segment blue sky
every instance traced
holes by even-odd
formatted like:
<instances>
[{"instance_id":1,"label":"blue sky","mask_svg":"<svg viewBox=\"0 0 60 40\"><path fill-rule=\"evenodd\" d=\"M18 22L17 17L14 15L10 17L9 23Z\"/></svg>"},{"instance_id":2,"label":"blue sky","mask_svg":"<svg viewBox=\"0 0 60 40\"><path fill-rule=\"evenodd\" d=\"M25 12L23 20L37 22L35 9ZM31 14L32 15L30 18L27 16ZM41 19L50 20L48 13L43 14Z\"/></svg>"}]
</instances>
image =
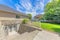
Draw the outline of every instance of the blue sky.
<instances>
[{"instance_id":1,"label":"blue sky","mask_svg":"<svg viewBox=\"0 0 60 40\"><path fill-rule=\"evenodd\" d=\"M49 2L49 0L0 0L0 4L3 4L8 6L14 9L24 13L30 13L34 16L38 14L44 13L44 6L47 5L45 4Z\"/></svg>"}]
</instances>

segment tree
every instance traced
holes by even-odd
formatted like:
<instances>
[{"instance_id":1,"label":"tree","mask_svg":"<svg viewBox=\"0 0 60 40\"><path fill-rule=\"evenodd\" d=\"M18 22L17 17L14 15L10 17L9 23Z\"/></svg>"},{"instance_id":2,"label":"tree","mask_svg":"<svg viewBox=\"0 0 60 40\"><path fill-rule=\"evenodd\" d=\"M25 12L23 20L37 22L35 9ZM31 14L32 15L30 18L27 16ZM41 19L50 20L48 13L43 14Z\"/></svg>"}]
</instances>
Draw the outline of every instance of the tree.
<instances>
[{"instance_id":1,"label":"tree","mask_svg":"<svg viewBox=\"0 0 60 40\"><path fill-rule=\"evenodd\" d=\"M45 13L43 17L45 20L56 20L56 21L60 20L60 0L53 0L53 1L48 3L45 7L44 12Z\"/></svg>"},{"instance_id":2,"label":"tree","mask_svg":"<svg viewBox=\"0 0 60 40\"><path fill-rule=\"evenodd\" d=\"M32 14L27 14L29 19L31 20L32 18Z\"/></svg>"}]
</instances>

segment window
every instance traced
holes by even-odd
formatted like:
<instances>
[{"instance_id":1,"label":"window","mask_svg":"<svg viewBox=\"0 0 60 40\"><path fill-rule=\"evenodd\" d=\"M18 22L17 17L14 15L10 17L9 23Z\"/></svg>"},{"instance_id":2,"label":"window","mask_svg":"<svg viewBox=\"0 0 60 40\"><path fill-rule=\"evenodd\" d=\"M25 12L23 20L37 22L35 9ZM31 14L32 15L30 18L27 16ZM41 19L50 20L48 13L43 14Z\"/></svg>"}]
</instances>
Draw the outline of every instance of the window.
<instances>
[{"instance_id":1,"label":"window","mask_svg":"<svg viewBox=\"0 0 60 40\"><path fill-rule=\"evenodd\" d=\"M20 16L16 15L16 18L20 18Z\"/></svg>"}]
</instances>

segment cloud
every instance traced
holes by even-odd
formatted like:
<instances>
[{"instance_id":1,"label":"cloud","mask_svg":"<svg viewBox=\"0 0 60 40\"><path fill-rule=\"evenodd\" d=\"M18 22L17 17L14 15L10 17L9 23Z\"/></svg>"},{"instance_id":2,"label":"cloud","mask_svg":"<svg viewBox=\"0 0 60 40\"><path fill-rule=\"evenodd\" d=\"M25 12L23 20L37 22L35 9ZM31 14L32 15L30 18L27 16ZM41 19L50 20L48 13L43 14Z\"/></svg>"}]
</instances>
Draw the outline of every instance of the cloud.
<instances>
[{"instance_id":1,"label":"cloud","mask_svg":"<svg viewBox=\"0 0 60 40\"><path fill-rule=\"evenodd\" d=\"M20 8L18 9L22 8L20 9L24 8L18 4L15 4L16 8Z\"/></svg>"},{"instance_id":2,"label":"cloud","mask_svg":"<svg viewBox=\"0 0 60 40\"><path fill-rule=\"evenodd\" d=\"M32 18L33 17L36 15L36 12L27 12L26 10L26 14L32 14Z\"/></svg>"},{"instance_id":3,"label":"cloud","mask_svg":"<svg viewBox=\"0 0 60 40\"><path fill-rule=\"evenodd\" d=\"M39 14L44 14L44 12L43 12Z\"/></svg>"},{"instance_id":4,"label":"cloud","mask_svg":"<svg viewBox=\"0 0 60 40\"><path fill-rule=\"evenodd\" d=\"M49 0L50 3L52 0Z\"/></svg>"},{"instance_id":5,"label":"cloud","mask_svg":"<svg viewBox=\"0 0 60 40\"><path fill-rule=\"evenodd\" d=\"M24 13L25 12L21 10L24 10L24 8L18 4L15 4L16 8L16 10L17 10Z\"/></svg>"},{"instance_id":6,"label":"cloud","mask_svg":"<svg viewBox=\"0 0 60 40\"><path fill-rule=\"evenodd\" d=\"M44 8L44 2L42 1L38 1L37 0L35 9L36 11L39 10L43 10Z\"/></svg>"},{"instance_id":7,"label":"cloud","mask_svg":"<svg viewBox=\"0 0 60 40\"><path fill-rule=\"evenodd\" d=\"M45 9L44 8L44 4L45 3L41 2L40 3L41 10Z\"/></svg>"},{"instance_id":8,"label":"cloud","mask_svg":"<svg viewBox=\"0 0 60 40\"><path fill-rule=\"evenodd\" d=\"M32 6L29 0L22 0L19 2L26 10L30 10L30 9Z\"/></svg>"},{"instance_id":9,"label":"cloud","mask_svg":"<svg viewBox=\"0 0 60 40\"><path fill-rule=\"evenodd\" d=\"M38 0L32 3L31 4L31 0L19 0L19 5L17 2L15 5L17 10L23 12L25 11L23 11L21 10L25 10L26 15L27 14L31 13L34 17L37 13L38 14L37 10L43 10L44 8L44 4L43 0L41 1L42 0ZM33 7L33 3L36 5L34 6Z\"/></svg>"},{"instance_id":10,"label":"cloud","mask_svg":"<svg viewBox=\"0 0 60 40\"><path fill-rule=\"evenodd\" d=\"M16 5L16 10L21 11L19 5Z\"/></svg>"}]
</instances>

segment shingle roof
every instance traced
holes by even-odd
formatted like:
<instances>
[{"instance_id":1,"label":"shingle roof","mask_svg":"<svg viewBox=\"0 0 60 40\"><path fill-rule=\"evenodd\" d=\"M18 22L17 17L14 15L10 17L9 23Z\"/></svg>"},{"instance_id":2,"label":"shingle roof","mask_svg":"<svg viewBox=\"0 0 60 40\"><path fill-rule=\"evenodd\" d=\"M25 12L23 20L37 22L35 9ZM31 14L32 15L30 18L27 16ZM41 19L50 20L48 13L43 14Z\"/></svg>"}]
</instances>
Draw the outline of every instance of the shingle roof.
<instances>
[{"instance_id":1,"label":"shingle roof","mask_svg":"<svg viewBox=\"0 0 60 40\"><path fill-rule=\"evenodd\" d=\"M0 10L3 11L10 12L18 14L25 14L23 13L22 13L9 7L5 5L0 4Z\"/></svg>"}]
</instances>

